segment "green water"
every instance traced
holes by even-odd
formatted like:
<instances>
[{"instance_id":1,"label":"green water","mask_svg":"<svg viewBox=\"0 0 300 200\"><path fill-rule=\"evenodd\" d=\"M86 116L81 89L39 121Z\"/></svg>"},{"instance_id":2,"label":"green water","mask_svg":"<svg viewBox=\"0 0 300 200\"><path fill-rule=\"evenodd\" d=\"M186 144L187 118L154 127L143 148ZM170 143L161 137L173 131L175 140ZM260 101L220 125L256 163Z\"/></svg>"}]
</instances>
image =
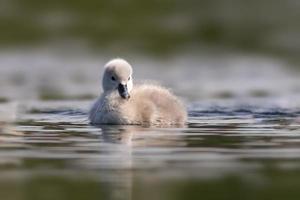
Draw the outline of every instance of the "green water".
<instances>
[{"instance_id":1,"label":"green water","mask_svg":"<svg viewBox=\"0 0 300 200\"><path fill-rule=\"evenodd\" d=\"M298 199L300 194L298 188L300 175L299 170L300 159L299 154L299 148L300 112L299 108L262 105L260 100L247 104L240 105L229 100L222 100L213 102L195 102L189 105L189 122L185 128L146 128L134 126L108 126L94 127L87 124L87 110L91 101L55 101L20 103L22 110L17 113L18 117L12 123L5 123L1 125L0 162L0 194L2 198L9 199L148 199L284 199ZM270 105L275 100L264 101Z\"/></svg>"}]
</instances>

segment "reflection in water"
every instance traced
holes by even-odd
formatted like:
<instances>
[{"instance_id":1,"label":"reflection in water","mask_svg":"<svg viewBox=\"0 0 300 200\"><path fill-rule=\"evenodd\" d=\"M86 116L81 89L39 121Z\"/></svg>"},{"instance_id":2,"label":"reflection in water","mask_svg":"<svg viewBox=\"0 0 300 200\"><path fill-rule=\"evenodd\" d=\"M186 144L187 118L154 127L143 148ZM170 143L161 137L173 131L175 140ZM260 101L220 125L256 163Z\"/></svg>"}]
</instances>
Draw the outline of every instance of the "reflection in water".
<instances>
[{"instance_id":1,"label":"reflection in water","mask_svg":"<svg viewBox=\"0 0 300 200\"><path fill-rule=\"evenodd\" d=\"M143 129L138 126L134 126L114 125L99 125L96 127L99 127L102 131L102 136L104 141L110 143L116 143L125 144L129 146L129 148L132 144L132 140L135 134L139 134L137 133Z\"/></svg>"},{"instance_id":2,"label":"reflection in water","mask_svg":"<svg viewBox=\"0 0 300 200\"><path fill-rule=\"evenodd\" d=\"M265 99L265 107L259 100L255 103L241 105L230 101L190 103L189 122L186 127L178 128L168 128L129 126L113 126L105 125L97 127L88 125L87 120L87 112L90 102L82 101L49 101L45 102L35 101L20 105L17 114L17 118L13 123L5 122L1 123L0 159L0 195L9 197L5 199L42 199L46 196L52 199L64 199L68 197L74 199L82 199L82 194L87 199L94 199L100 197L107 199L151 199L155 197L161 199L183 199L188 194L193 198L200 199L198 188L202 188L202 196L211 197L215 195L209 188L232 191L233 195L237 193L244 193L245 188L252 188L254 192L258 190L273 191L277 187L285 187L286 182L293 181L298 184L298 177L300 165L299 134L300 126L299 121L300 111L296 104L286 106L282 105L276 106L276 100L271 104ZM11 191L24 191L19 194ZM279 190L276 194L283 194Z\"/></svg>"},{"instance_id":3,"label":"reflection in water","mask_svg":"<svg viewBox=\"0 0 300 200\"><path fill-rule=\"evenodd\" d=\"M107 166L108 168L113 169L133 169L132 158L132 140L134 136L138 131L139 127L129 126L120 126L98 125L102 132L101 137L104 143L116 144L113 151L109 156L114 159L116 165ZM133 175L131 170L126 170L120 173L116 172L114 179L116 179L111 185L109 193L111 199L132 199Z\"/></svg>"}]
</instances>

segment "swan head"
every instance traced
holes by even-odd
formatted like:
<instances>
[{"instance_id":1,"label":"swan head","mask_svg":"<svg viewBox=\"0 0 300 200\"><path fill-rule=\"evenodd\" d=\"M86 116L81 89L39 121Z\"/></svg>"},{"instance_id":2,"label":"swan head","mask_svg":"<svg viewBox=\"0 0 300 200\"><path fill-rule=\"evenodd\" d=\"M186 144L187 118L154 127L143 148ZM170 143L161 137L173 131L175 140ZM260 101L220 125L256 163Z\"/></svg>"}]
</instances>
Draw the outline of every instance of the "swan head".
<instances>
[{"instance_id":1,"label":"swan head","mask_svg":"<svg viewBox=\"0 0 300 200\"><path fill-rule=\"evenodd\" d=\"M132 68L130 64L126 61L123 59L118 58L112 60L105 64L104 71L102 82L102 84L104 92L108 92L112 91L117 90L120 96L125 99L129 99L130 97L130 90L131 92L133 86L132 77Z\"/></svg>"}]
</instances>

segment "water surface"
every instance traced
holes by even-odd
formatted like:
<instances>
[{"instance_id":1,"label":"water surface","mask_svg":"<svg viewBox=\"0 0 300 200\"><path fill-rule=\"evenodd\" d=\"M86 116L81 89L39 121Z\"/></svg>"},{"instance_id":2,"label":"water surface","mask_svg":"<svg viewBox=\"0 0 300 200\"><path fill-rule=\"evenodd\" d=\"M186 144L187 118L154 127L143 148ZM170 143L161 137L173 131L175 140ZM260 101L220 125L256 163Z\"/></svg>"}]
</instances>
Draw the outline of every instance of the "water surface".
<instances>
[{"instance_id":1,"label":"water surface","mask_svg":"<svg viewBox=\"0 0 300 200\"><path fill-rule=\"evenodd\" d=\"M189 117L186 127L178 128L162 128L131 126L90 126L87 117L88 110L93 101L101 91L100 86L101 67L107 59L93 54L63 54L61 50L34 49L0 53L0 188L0 197L7 200L64 199L209 199L299 199L300 169L300 88L299 73L291 70L285 62L271 58L252 55L226 54L203 54L199 56L188 54L178 55L164 59L148 59L141 57L131 57L134 73L134 82L143 79L157 80L181 97L188 107Z\"/></svg>"},{"instance_id":2,"label":"water surface","mask_svg":"<svg viewBox=\"0 0 300 200\"><path fill-rule=\"evenodd\" d=\"M263 199L267 197L274 199L281 199L288 196L297 198L299 194L297 187L300 182L300 147L300 109L296 107L286 107L278 106L278 101L264 99L264 106L261 100L240 103L230 100L208 101L194 102L189 104L189 120L187 126L183 128L148 128L136 126L105 126L97 127L89 125L87 119L87 111L92 101L33 101L19 105L18 115L14 122L1 124L0 162L0 195L6 199L130 199L184 199L189 198L232 199Z\"/></svg>"}]
</instances>

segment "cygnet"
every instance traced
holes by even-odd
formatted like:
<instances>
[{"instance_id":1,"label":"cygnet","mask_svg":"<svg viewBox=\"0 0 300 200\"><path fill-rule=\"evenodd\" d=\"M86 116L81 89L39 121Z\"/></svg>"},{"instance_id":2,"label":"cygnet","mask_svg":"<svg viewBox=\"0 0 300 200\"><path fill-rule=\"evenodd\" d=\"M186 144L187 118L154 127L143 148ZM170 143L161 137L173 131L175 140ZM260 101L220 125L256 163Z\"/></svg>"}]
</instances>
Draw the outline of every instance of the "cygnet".
<instances>
[{"instance_id":1,"label":"cygnet","mask_svg":"<svg viewBox=\"0 0 300 200\"><path fill-rule=\"evenodd\" d=\"M96 101L90 110L89 117L91 124L133 125L152 126L182 126L186 123L187 117L187 113L185 108L181 101L167 89L159 85L151 83L146 83L137 85L133 85L132 71L133 72L131 65L123 59L118 58L110 61L105 65L102 81L103 92L99 98Z\"/></svg>"}]
</instances>

